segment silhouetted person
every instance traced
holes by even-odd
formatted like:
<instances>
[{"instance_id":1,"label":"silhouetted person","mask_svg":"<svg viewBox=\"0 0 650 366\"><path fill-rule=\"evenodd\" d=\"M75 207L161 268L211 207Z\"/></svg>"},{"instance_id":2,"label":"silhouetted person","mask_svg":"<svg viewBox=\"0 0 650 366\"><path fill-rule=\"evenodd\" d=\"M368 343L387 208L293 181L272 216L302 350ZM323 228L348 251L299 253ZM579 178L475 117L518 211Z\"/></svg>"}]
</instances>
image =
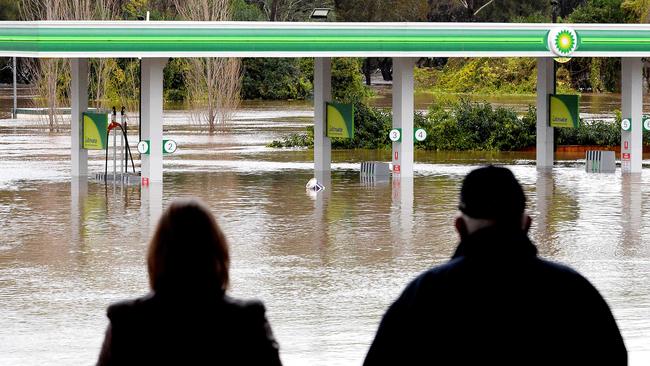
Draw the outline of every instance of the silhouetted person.
<instances>
[{"instance_id":1,"label":"silhouetted person","mask_svg":"<svg viewBox=\"0 0 650 366\"><path fill-rule=\"evenodd\" d=\"M461 240L451 260L445 264L434 267L415 278L385 313L363 365L627 365L627 352L619 330L608 306L597 290L584 277L568 267L538 258L536 248L527 235L532 219L525 214L525 197L521 187L509 169L489 166L470 171L462 183L459 208L461 213L454 223Z\"/></svg>"},{"instance_id":2,"label":"silhouetted person","mask_svg":"<svg viewBox=\"0 0 650 366\"><path fill-rule=\"evenodd\" d=\"M99 358L98 365L159 365L164 364L189 365L280 365L278 346L265 315L265 308L261 302L236 300L225 294L229 280L229 253L227 241L209 210L202 204L194 200L174 201L162 216L149 246L147 261L151 293L144 297L111 305L107 312L110 322Z\"/></svg>"}]
</instances>

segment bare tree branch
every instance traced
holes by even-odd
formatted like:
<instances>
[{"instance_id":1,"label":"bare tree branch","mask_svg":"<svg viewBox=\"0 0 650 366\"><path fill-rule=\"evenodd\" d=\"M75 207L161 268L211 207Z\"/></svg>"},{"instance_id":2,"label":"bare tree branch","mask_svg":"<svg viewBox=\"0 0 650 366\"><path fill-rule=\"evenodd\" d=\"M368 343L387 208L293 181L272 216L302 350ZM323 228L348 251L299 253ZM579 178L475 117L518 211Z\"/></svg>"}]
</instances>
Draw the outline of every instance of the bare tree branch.
<instances>
[{"instance_id":1,"label":"bare tree branch","mask_svg":"<svg viewBox=\"0 0 650 366\"><path fill-rule=\"evenodd\" d=\"M495 1L493 0L491 0L489 1L483 5L477 10L475 11L473 15L475 16L482 10L489 5Z\"/></svg>"},{"instance_id":2,"label":"bare tree branch","mask_svg":"<svg viewBox=\"0 0 650 366\"><path fill-rule=\"evenodd\" d=\"M190 58L189 67L185 74L189 103L193 110L192 119L202 125L207 125L210 133L216 132L218 128L223 129L239 104L241 83L240 60L233 58ZM229 20L231 17L230 0L174 0L174 4L181 17L187 20L220 21Z\"/></svg>"}]
</instances>

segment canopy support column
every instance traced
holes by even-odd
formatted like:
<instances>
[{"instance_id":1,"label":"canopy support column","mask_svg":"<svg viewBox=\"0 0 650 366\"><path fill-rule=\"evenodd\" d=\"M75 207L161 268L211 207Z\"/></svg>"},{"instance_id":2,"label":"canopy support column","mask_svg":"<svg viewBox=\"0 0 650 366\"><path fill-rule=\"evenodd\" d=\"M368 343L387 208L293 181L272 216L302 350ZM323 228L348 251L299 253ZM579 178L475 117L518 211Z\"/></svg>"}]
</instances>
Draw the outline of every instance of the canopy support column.
<instances>
[{"instance_id":1,"label":"canopy support column","mask_svg":"<svg viewBox=\"0 0 650 366\"><path fill-rule=\"evenodd\" d=\"M83 137L83 113L88 109L88 81L89 77L88 70L88 59L80 59L71 59L71 90L70 94L71 102L71 173L72 177L88 176L88 154L87 150L83 149L82 141Z\"/></svg>"},{"instance_id":2,"label":"canopy support column","mask_svg":"<svg viewBox=\"0 0 650 366\"><path fill-rule=\"evenodd\" d=\"M414 78L413 76L416 59L412 58L393 58L392 110L392 124L393 128L401 128L401 142L392 142L392 153L393 175L399 174L402 177L413 177L414 147L414 129L413 125L414 115Z\"/></svg>"},{"instance_id":3,"label":"canopy support column","mask_svg":"<svg viewBox=\"0 0 650 366\"><path fill-rule=\"evenodd\" d=\"M326 103L331 101L331 58L319 58L314 59L314 169L317 177L323 172L329 172L331 169L331 142L326 133Z\"/></svg>"},{"instance_id":4,"label":"canopy support column","mask_svg":"<svg viewBox=\"0 0 650 366\"><path fill-rule=\"evenodd\" d=\"M621 161L622 173L627 174L641 173L642 165L642 137L643 91L642 84L643 80L642 69L643 64L641 58L621 58L622 70L621 96L622 106L622 118L628 118L631 122L631 128L629 131L621 130Z\"/></svg>"},{"instance_id":5,"label":"canopy support column","mask_svg":"<svg viewBox=\"0 0 650 366\"><path fill-rule=\"evenodd\" d=\"M142 140L149 140L149 155L142 155L142 178L152 183L158 183L162 182L163 176L163 150L162 146L163 130L163 70L167 62L168 58L143 58L142 62L141 79L142 106L141 110L142 116Z\"/></svg>"},{"instance_id":6,"label":"canopy support column","mask_svg":"<svg viewBox=\"0 0 650 366\"><path fill-rule=\"evenodd\" d=\"M537 58L537 117L536 140L536 163L538 171L548 171L552 170L554 162L554 128L550 127L549 118L549 95L555 93L554 66L554 60L551 58Z\"/></svg>"}]
</instances>

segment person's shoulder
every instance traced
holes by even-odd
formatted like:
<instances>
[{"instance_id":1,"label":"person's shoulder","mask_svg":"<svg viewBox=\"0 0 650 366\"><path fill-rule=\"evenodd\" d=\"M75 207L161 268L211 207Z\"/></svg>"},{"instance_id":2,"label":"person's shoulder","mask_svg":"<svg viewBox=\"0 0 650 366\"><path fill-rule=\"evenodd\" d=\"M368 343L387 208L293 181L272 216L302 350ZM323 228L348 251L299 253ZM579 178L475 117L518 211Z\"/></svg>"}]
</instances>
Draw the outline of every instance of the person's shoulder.
<instances>
[{"instance_id":1,"label":"person's shoulder","mask_svg":"<svg viewBox=\"0 0 650 366\"><path fill-rule=\"evenodd\" d=\"M412 284L420 285L427 284L432 284L449 277L454 275L457 272L462 269L466 262L466 258L462 257L458 257L450 260L448 262L434 266L423 272L416 277L412 282Z\"/></svg>"},{"instance_id":2,"label":"person's shoulder","mask_svg":"<svg viewBox=\"0 0 650 366\"><path fill-rule=\"evenodd\" d=\"M544 278L568 289L573 288L583 289L598 292L590 281L576 270L565 264L538 257L537 261L540 271L540 275Z\"/></svg>"},{"instance_id":3,"label":"person's shoulder","mask_svg":"<svg viewBox=\"0 0 650 366\"><path fill-rule=\"evenodd\" d=\"M264 305L262 301L255 299L241 299L232 297L228 295L224 295L223 299L223 303L226 308L233 312L234 312L246 315L257 316L263 316L266 310Z\"/></svg>"},{"instance_id":4,"label":"person's shoulder","mask_svg":"<svg viewBox=\"0 0 650 366\"><path fill-rule=\"evenodd\" d=\"M147 294L147 295L134 299L124 300L111 304L107 309L107 316L113 322L138 316L142 312L153 306L154 302L154 298L152 294Z\"/></svg>"},{"instance_id":5,"label":"person's shoulder","mask_svg":"<svg viewBox=\"0 0 650 366\"><path fill-rule=\"evenodd\" d=\"M466 261L462 256L458 258L452 259L445 263L434 266L416 276L406 287L403 293L402 297L413 298L419 297L421 293L429 294L434 291L448 285L451 280L455 275L464 265Z\"/></svg>"},{"instance_id":6,"label":"person's shoulder","mask_svg":"<svg viewBox=\"0 0 650 366\"><path fill-rule=\"evenodd\" d=\"M537 257L536 260L538 266L542 272L546 275L579 280L586 280L581 274L574 269L569 266L565 264L553 261L539 257Z\"/></svg>"}]
</instances>

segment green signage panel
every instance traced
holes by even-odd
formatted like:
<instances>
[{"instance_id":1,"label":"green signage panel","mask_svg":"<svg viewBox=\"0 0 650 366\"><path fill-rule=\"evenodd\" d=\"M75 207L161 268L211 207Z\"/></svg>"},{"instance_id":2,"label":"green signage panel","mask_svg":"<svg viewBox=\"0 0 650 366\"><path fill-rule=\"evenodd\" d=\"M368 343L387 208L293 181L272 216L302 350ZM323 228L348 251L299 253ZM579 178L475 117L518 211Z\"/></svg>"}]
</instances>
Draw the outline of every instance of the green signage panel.
<instances>
[{"instance_id":1,"label":"green signage panel","mask_svg":"<svg viewBox=\"0 0 650 366\"><path fill-rule=\"evenodd\" d=\"M107 146L107 133L110 116L111 115L103 113L83 112L83 133L82 148L92 150L104 150Z\"/></svg>"},{"instance_id":2,"label":"green signage panel","mask_svg":"<svg viewBox=\"0 0 650 366\"><path fill-rule=\"evenodd\" d=\"M326 118L327 122L326 135L331 138L343 138L350 139L354 138L354 108L352 104L344 104L332 102L328 102L326 105Z\"/></svg>"},{"instance_id":3,"label":"green signage panel","mask_svg":"<svg viewBox=\"0 0 650 366\"><path fill-rule=\"evenodd\" d=\"M549 122L551 127L570 128L577 128L579 124L579 99L578 95L549 95L550 104Z\"/></svg>"}]
</instances>

